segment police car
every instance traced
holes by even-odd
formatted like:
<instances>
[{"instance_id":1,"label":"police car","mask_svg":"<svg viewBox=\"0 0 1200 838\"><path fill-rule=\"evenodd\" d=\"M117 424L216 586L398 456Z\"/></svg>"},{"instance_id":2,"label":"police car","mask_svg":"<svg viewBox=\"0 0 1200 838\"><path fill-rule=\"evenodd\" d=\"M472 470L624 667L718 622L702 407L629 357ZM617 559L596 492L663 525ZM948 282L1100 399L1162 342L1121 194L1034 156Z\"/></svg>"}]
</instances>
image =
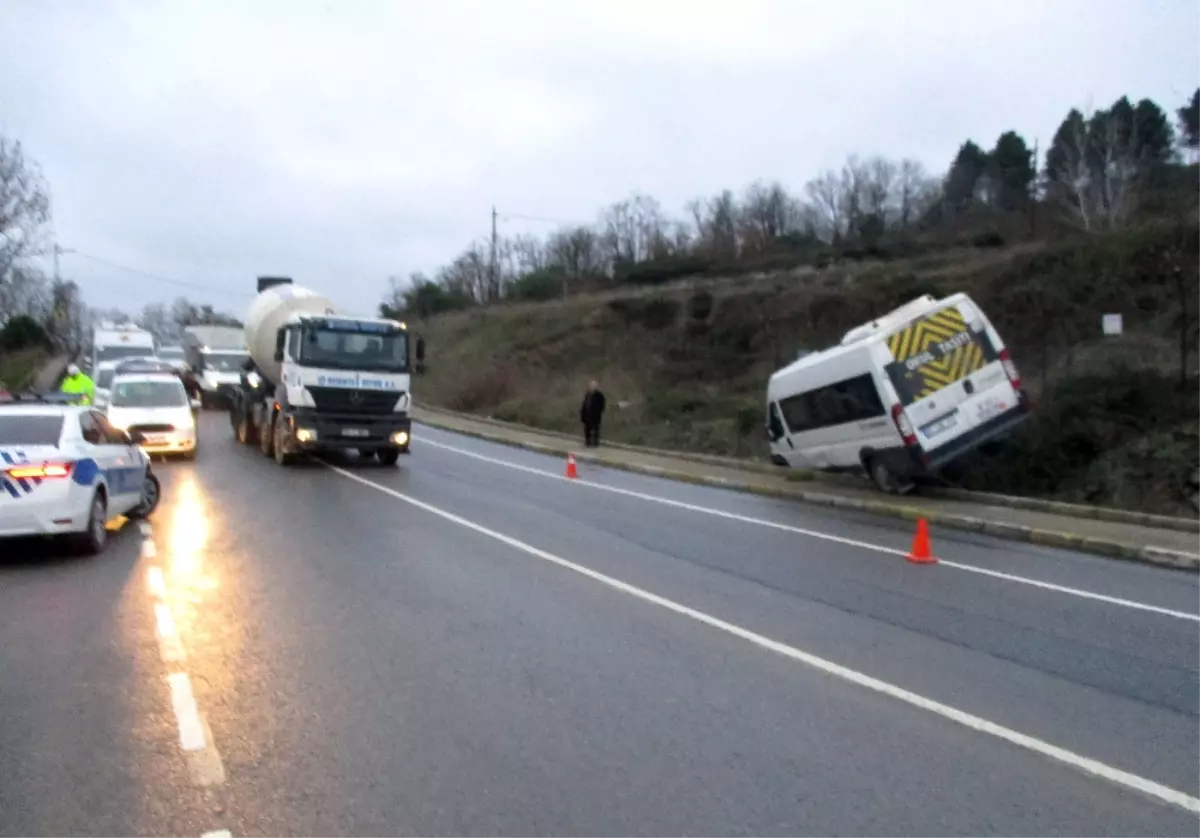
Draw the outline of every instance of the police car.
<instances>
[{"instance_id":1,"label":"police car","mask_svg":"<svg viewBox=\"0 0 1200 838\"><path fill-rule=\"evenodd\" d=\"M120 515L135 519L148 517L159 504L160 483L151 470L149 456L139 448L140 434L129 435L113 426L102 413L90 407L64 404L60 394L41 396L16 396L0 402L0 538L37 535L64 537L86 555L100 554L107 542L106 522Z\"/></svg>"}]
</instances>

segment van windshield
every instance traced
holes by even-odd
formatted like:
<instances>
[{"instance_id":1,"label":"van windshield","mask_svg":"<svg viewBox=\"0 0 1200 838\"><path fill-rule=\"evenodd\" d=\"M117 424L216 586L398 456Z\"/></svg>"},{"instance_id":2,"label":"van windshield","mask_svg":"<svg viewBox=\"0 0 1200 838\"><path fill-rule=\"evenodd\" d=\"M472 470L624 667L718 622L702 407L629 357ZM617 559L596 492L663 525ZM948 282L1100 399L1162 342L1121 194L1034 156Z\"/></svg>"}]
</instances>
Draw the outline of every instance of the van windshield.
<instances>
[{"instance_id":1,"label":"van windshield","mask_svg":"<svg viewBox=\"0 0 1200 838\"><path fill-rule=\"evenodd\" d=\"M176 380L143 380L139 381L117 381L110 404L114 407L131 407L144 408L167 407L183 407L188 405L187 395L181 383Z\"/></svg>"},{"instance_id":2,"label":"van windshield","mask_svg":"<svg viewBox=\"0 0 1200 838\"><path fill-rule=\"evenodd\" d=\"M914 322L886 339L894 360L886 366L886 371L904 407L922 400L978 371L999 358L986 332L971 330L955 307L934 312Z\"/></svg>"}]
</instances>

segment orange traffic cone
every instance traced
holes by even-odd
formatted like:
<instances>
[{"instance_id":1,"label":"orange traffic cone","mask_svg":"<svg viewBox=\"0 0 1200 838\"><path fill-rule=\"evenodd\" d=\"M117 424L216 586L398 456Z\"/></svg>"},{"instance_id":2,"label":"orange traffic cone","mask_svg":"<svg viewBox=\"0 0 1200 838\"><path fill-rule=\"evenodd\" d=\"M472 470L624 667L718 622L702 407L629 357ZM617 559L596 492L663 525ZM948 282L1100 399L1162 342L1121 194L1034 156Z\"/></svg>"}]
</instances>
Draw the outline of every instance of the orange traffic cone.
<instances>
[{"instance_id":1,"label":"orange traffic cone","mask_svg":"<svg viewBox=\"0 0 1200 838\"><path fill-rule=\"evenodd\" d=\"M578 479L578 473L575 459L573 454L569 453L567 459L565 476L569 479Z\"/></svg>"},{"instance_id":2,"label":"orange traffic cone","mask_svg":"<svg viewBox=\"0 0 1200 838\"><path fill-rule=\"evenodd\" d=\"M907 557L908 562L919 564L932 564L937 563L937 559L932 555L927 520L922 518L917 520L917 528L910 552Z\"/></svg>"}]
</instances>

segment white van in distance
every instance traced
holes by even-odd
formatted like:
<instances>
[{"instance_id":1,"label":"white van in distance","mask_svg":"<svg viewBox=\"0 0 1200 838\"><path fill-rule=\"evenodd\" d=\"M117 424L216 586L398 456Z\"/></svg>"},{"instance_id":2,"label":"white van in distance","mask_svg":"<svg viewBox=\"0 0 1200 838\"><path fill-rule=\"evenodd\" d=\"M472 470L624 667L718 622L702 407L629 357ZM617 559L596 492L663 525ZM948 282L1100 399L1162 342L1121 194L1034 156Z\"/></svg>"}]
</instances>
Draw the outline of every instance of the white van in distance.
<instances>
[{"instance_id":1,"label":"white van in distance","mask_svg":"<svg viewBox=\"0 0 1200 838\"><path fill-rule=\"evenodd\" d=\"M881 490L892 493L910 491L914 477L929 474L987 441L1007 433L1026 418L1032 407L1005 345L987 317L965 293L938 300L927 294L873 321L848 331L839 345L801 358L770 376L767 393L768 433L773 461L780 465L830 471L866 472Z\"/></svg>"}]
</instances>

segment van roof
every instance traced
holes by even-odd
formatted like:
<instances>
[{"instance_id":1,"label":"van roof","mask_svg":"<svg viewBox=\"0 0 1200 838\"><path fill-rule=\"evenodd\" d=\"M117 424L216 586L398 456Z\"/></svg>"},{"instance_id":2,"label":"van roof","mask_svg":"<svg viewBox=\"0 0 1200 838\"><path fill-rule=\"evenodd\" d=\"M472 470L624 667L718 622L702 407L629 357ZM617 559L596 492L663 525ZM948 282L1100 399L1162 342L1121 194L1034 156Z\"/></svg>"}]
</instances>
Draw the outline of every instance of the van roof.
<instances>
[{"instance_id":1,"label":"van roof","mask_svg":"<svg viewBox=\"0 0 1200 838\"><path fill-rule=\"evenodd\" d=\"M931 311L970 300L969 296L962 292L958 292L937 300L930 295L924 295L892 310L876 319L852 328L846 332L839 344L805 355L773 373L770 380L774 380L778 376L789 375L807 368L827 363L842 356L852 354L866 346L881 342L908 323Z\"/></svg>"}]
</instances>

